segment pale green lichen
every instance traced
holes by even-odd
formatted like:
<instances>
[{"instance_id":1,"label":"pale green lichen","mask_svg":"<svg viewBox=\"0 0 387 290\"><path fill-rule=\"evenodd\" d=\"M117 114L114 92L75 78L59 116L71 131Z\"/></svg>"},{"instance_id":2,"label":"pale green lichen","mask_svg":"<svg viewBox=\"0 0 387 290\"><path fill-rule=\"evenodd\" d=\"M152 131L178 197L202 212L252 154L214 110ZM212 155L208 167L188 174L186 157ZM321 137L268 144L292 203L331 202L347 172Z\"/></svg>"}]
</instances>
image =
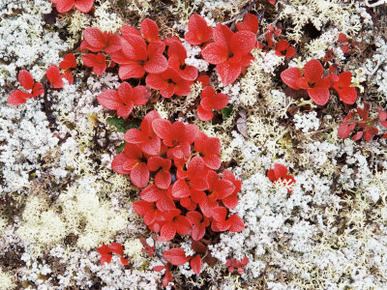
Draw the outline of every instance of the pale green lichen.
<instances>
[{"instance_id":1,"label":"pale green lichen","mask_svg":"<svg viewBox=\"0 0 387 290\"><path fill-rule=\"evenodd\" d=\"M132 240L127 240L124 245L125 250L124 252L129 258L131 262L135 264L135 266L139 267L144 264L148 260L142 254L143 246L139 239L130 239Z\"/></svg>"},{"instance_id":2,"label":"pale green lichen","mask_svg":"<svg viewBox=\"0 0 387 290\"><path fill-rule=\"evenodd\" d=\"M358 33L362 26L360 17L356 13L353 4L345 4L336 0L296 0L294 1L288 2L282 10L279 16L280 19L290 19L293 25L287 32L286 34L288 38L300 42L304 33L303 29L306 24L311 23L314 25L317 30L320 30L329 22L338 28L343 34L352 35Z\"/></svg>"},{"instance_id":3,"label":"pale green lichen","mask_svg":"<svg viewBox=\"0 0 387 290\"><path fill-rule=\"evenodd\" d=\"M108 1L98 1L101 2L99 6L96 6L94 14L95 18L96 19L92 22L93 26L97 27L102 31L106 31L114 33L118 32L121 27L125 24L124 22L116 13L112 12L112 8L110 2Z\"/></svg>"},{"instance_id":4,"label":"pale green lichen","mask_svg":"<svg viewBox=\"0 0 387 290\"><path fill-rule=\"evenodd\" d=\"M14 282L14 276L8 273L3 271L4 270L0 268L0 290L9 290L14 289L16 288L16 284Z\"/></svg>"},{"instance_id":5,"label":"pale green lichen","mask_svg":"<svg viewBox=\"0 0 387 290\"><path fill-rule=\"evenodd\" d=\"M24 240L32 244L33 250L36 255L40 255L42 250L47 246L53 246L64 238L68 232L67 228L64 221L53 208L50 208L47 202L42 198L35 196L31 196L27 201L22 217L23 221L17 232Z\"/></svg>"}]
</instances>

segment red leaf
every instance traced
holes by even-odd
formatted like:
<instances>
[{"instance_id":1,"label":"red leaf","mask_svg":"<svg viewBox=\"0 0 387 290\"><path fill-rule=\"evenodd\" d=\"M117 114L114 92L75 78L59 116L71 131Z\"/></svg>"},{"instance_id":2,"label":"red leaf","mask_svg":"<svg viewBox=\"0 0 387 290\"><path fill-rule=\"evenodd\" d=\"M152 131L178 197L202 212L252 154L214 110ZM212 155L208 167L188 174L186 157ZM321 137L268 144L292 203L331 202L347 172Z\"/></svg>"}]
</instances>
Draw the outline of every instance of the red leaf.
<instances>
[{"instance_id":1,"label":"red leaf","mask_svg":"<svg viewBox=\"0 0 387 290\"><path fill-rule=\"evenodd\" d=\"M133 88L133 93L132 98L134 105L139 106L139 105L143 105L147 103L149 101L151 93L149 89L148 89L144 86L143 86L140 85Z\"/></svg>"},{"instance_id":2,"label":"red leaf","mask_svg":"<svg viewBox=\"0 0 387 290\"><path fill-rule=\"evenodd\" d=\"M356 125L356 123L349 125L349 123L345 121L343 121L340 125L338 129L338 134L339 138L344 139L348 137Z\"/></svg>"},{"instance_id":3,"label":"red leaf","mask_svg":"<svg viewBox=\"0 0 387 290\"><path fill-rule=\"evenodd\" d=\"M312 83L316 83L320 81L321 81L323 75L324 69L323 71L323 67L319 61L315 59L313 59L306 63L303 69L303 73L308 82Z\"/></svg>"},{"instance_id":4,"label":"red leaf","mask_svg":"<svg viewBox=\"0 0 387 290\"><path fill-rule=\"evenodd\" d=\"M122 255L120 258L120 259L123 265L128 265L128 264L130 260L129 259L125 259Z\"/></svg>"},{"instance_id":5,"label":"red leaf","mask_svg":"<svg viewBox=\"0 0 387 290\"><path fill-rule=\"evenodd\" d=\"M216 43L209 43L201 52L201 53L204 59L208 62L212 64L219 64L227 60L228 58L229 52L227 47L226 46L222 46Z\"/></svg>"},{"instance_id":6,"label":"red leaf","mask_svg":"<svg viewBox=\"0 0 387 290\"><path fill-rule=\"evenodd\" d=\"M302 78L301 73L299 68L293 67L291 68L289 68L281 72L280 76L283 82L290 87L295 90L298 90L299 88L297 84L296 84L298 79Z\"/></svg>"},{"instance_id":7,"label":"red leaf","mask_svg":"<svg viewBox=\"0 0 387 290\"><path fill-rule=\"evenodd\" d=\"M181 215L176 218L176 222L175 224L176 230L179 235L186 235L190 233L191 229L191 225L187 218Z\"/></svg>"},{"instance_id":8,"label":"red leaf","mask_svg":"<svg viewBox=\"0 0 387 290\"><path fill-rule=\"evenodd\" d=\"M229 231L234 232L241 232L245 227L243 220L238 215L234 214L229 217L228 221L230 224Z\"/></svg>"},{"instance_id":9,"label":"red leaf","mask_svg":"<svg viewBox=\"0 0 387 290\"><path fill-rule=\"evenodd\" d=\"M193 259L190 260L190 264L191 268L195 273L195 274L199 275L201 271L201 259L200 255L196 255Z\"/></svg>"},{"instance_id":10,"label":"red leaf","mask_svg":"<svg viewBox=\"0 0 387 290\"><path fill-rule=\"evenodd\" d=\"M110 254L105 254L107 255L102 255L100 259L100 264L103 265L105 264L103 263L109 263L107 264L111 263L112 255Z\"/></svg>"},{"instance_id":11,"label":"red leaf","mask_svg":"<svg viewBox=\"0 0 387 290\"><path fill-rule=\"evenodd\" d=\"M178 180L173 184L172 191L172 196L179 199L190 196L191 194L190 188L188 186L185 180L181 179L179 180Z\"/></svg>"},{"instance_id":12,"label":"red leaf","mask_svg":"<svg viewBox=\"0 0 387 290\"><path fill-rule=\"evenodd\" d=\"M172 124L167 120L160 118L156 119L152 122L152 127L154 131L157 135L158 136L163 139L169 140L171 139L172 129Z\"/></svg>"},{"instance_id":13,"label":"red leaf","mask_svg":"<svg viewBox=\"0 0 387 290\"><path fill-rule=\"evenodd\" d=\"M11 92L7 100L8 104L17 106L18 105L24 104L28 98L32 97L32 94L28 93L18 90Z\"/></svg>"},{"instance_id":14,"label":"red leaf","mask_svg":"<svg viewBox=\"0 0 387 290\"><path fill-rule=\"evenodd\" d=\"M236 23L236 25L239 31L252 31L255 35L258 31L259 24L258 19L256 16L250 13L249 13L243 18L245 19L241 22Z\"/></svg>"},{"instance_id":15,"label":"red leaf","mask_svg":"<svg viewBox=\"0 0 387 290\"><path fill-rule=\"evenodd\" d=\"M118 95L117 91L112 89L110 89L102 92L97 96L97 100L99 104L103 106L105 108L111 110L117 110L121 105Z\"/></svg>"},{"instance_id":16,"label":"red leaf","mask_svg":"<svg viewBox=\"0 0 387 290\"><path fill-rule=\"evenodd\" d=\"M286 50L290 45L288 41L284 40L279 40L276 45L276 50L281 51L281 52Z\"/></svg>"},{"instance_id":17,"label":"red leaf","mask_svg":"<svg viewBox=\"0 0 387 290\"><path fill-rule=\"evenodd\" d=\"M122 256L123 254L123 248L121 244L119 243L117 243L113 242L109 247L109 248L111 251L112 252Z\"/></svg>"},{"instance_id":18,"label":"red leaf","mask_svg":"<svg viewBox=\"0 0 387 290\"><path fill-rule=\"evenodd\" d=\"M204 237L206 230L205 226L201 225L195 225L192 227L191 236L194 241L196 241L200 240Z\"/></svg>"},{"instance_id":19,"label":"red leaf","mask_svg":"<svg viewBox=\"0 0 387 290\"><path fill-rule=\"evenodd\" d=\"M33 88L34 82L32 75L27 71L25 70L23 70L19 72L18 76L18 80L21 85L27 90L31 90Z\"/></svg>"},{"instance_id":20,"label":"red leaf","mask_svg":"<svg viewBox=\"0 0 387 290\"><path fill-rule=\"evenodd\" d=\"M144 70L149 73L153 73L156 74L164 72L168 67L168 62L166 58L161 54L155 54L157 55L153 55L144 65Z\"/></svg>"},{"instance_id":21,"label":"red leaf","mask_svg":"<svg viewBox=\"0 0 387 290\"><path fill-rule=\"evenodd\" d=\"M352 139L353 140L355 141L360 140L363 135L363 131L361 131L357 132L354 136L353 134Z\"/></svg>"},{"instance_id":22,"label":"red leaf","mask_svg":"<svg viewBox=\"0 0 387 290\"><path fill-rule=\"evenodd\" d=\"M188 24L189 31L185 34L185 39L189 44L194 45L200 45L205 42L209 41L212 35L212 28L208 26L204 18L201 16L197 14L193 14L190 18Z\"/></svg>"},{"instance_id":23,"label":"red leaf","mask_svg":"<svg viewBox=\"0 0 387 290\"><path fill-rule=\"evenodd\" d=\"M375 127L369 127L365 132L364 140L365 139L368 143L371 140L374 135L378 134L378 129Z\"/></svg>"},{"instance_id":24,"label":"red leaf","mask_svg":"<svg viewBox=\"0 0 387 290\"><path fill-rule=\"evenodd\" d=\"M208 110L203 107L204 106L199 105L197 108L197 110L198 118L202 121L208 121L212 120L213 116L213 114L211 110Z\"/></svg>"},{"instance_id":25,"label":"red leaf","mask_svg":"<svg viewBox=\"0 0 387 290\"><path fill-rule=\"evenodd\" d=\"M190 260L190 258L188 257L186 257L185 252L183 249L179 248L173 248L163 253L163 257L169 262L174 265L179 266L184 264Z\"/></svg>"},{"instance_id":26,"label":"red leaf","mask_svg":"<svg viewBox=\"0 0 387 290\"><path fill-rule=\"evenodd\" d=\"M348 40L348 39L345 34L341 33L340 32L338 39L339 42L344 43L342 42L347 42Z\"/></svg>"},{"instance_id":27,"label":"red leaf","mask_svg":"<svg viewBox=\"0 0 387 290\"><path fill-rule=\"evenodd\" d=\"M133 203L133 208L136 213L143 216L150 212L154 211L154 203L152 203L144 201L137 201Z\"/></svg>"},{"instance_id":28,"label":"red leaf","mask_svg":"<svg viewBox=\"0 0 387 290\"><path fill-rule=\"evenodd\" d=\"M277 163L275 163L274 166L274 171L276 179L277 181L280 178L284 178L286 175L288 171L288 169L284 165Z\"/></svg>"},{"instance_id":29,"label":"red leaf","mask_svg":"<svg viewBox=\"0 0 387 290\"><path fill-rule=\"evenodd\" d=\"M296 53L296 52L295 48L290 46L287 50L285 56L287 58L289 58L295 55Z\"/></svg>"},{"instance_id":30,"label":"red leaf","mask_svg":"<svg viewBox=\"0 0 387 290\"><path fill-rule=\"evenodd\" d=\"M167 270L165 273L165 274L162 280L162 285L163 287L167 287L168 285L173 279L171 272Z\"/></svg>"},{"instance_id":31,"label":"red leaf","mask_svg":"<svg viewBox=\"0 0 387 290\"><path fill-rule=\"evenodd\" d=\"M255 47L256 43L256 34L250 31L239 31L232 36L230 40L230 48L234 55L242 55L250 53L253 48Z\"/></svg>"},{"instance_id":32,"label":"red leaf","mask_svg":"<svg viewBox=\"0 0 387 290\"><path fill-rule=\"evenodd\" d=\"M105 255L110 253L111 252L109 247L107 245L103 244L102 246L97 249L97 252L102 255Z\"/></svg>"},{"instance_id":33,"label":"red leaf","mask_svg":"<svg viewBox=\"0 0 387 290\"><path fill-rule=\"evenodd\" d=\"M238 64L232 63L228 61L224 61L226 62L221 63L216 66L217 71L219 74L224 85L228 85L234 82L239 76L241 72L241 66Z\"/></svg>"},{"instance_id":34,"label":"red leaf","mask_svg":"<svg viewBox=\"0 0 387 290\"><path fill-rule=\"evenodd\" d=\"M93 69L93 72L97 75L102 75L104 71L105 71L107 67L106 58L104 54L100 53L99 53L95 55L93 54L86 54L82 56L82 60L85 66L94 68Z\"/></svg>"},{"instance_id":35,"label":"red leaf","mask_svg":"<svg viewBox=\"0 0 387 290\"><path fill-rule=\"evenodd\" d=\"M227 213L227 209L224 207L217 207L212 210L212 217L217 221L224 221L226 217Z\"/></svg>"},{"instance_id":36,"label":"red leaf","mask_svg":"<svg viewBox=\"0 0 387 290\"><path fill-rule=\"evenodd\" d=\"M132 184L139 188L142 188L149 182L150 174L146 164L144 162L140 162L136 167L134 167L130 173L130 177Z\"/></svg>"},{"instance_id":37,"label":"red leaf","mask_svg":"<svg viewBox=\"0 0 387 290\"><path fill-rule=\"evenodd\" d=\"M216 43L222 46L227 47L229 46L231 37L235 34L227 27L227 26L220 23L214 28L213 34L213 38Z\"/></svg>"},{"instance_id":38,"label":"red leaf","mask_svg":"<svg viewBox=\"0 0 387 290\"><path fill-rule=\"evenodd\" d=\"M32 93L33 97L36 97L40 95L44 94L44 89L42 83L38 83L40 82L36 83L35 84L33 88Z\"/></svg>"},{"instance_id":39,"label":"red leaf","mask_svg":"<svg viewBox=\"0 0 387 290\"><path fill-rule=\"evenodd\" d=\"M153 20L146 18L141 23L141 27L140 29L142 34L147 41L150 42L157 40L158 40L158 34L159 32L157 24Z\"/></svg>"},{"instance_id":40,"label":"red leaf","mask_svg":"<svg viewBox=\"0 0 387 290\"><path fill-rule=\"evenodd\" d=\"M212 109L216 110L220 110L224 108L227 104L229 100L229 98L227 95L220 93L216 94L214 94L214 95L208 98L203 98L200 103L203 107L204 108L208 110ZM212 87L208 87L203 90L203 91L209 88L211 88Z\"/></svg>"},{"instance_id":41,"label":"red leaf","mask_svg":"<svg viewBox=\"0 0 387 290\"><path fill-rule=\"evenodd\" d=\"M131 60L138 60L145 61L147 58L147 47L146 43L142 37L132 34L126 38L125 34L122 39L121 37L122 52Z\"/></svg>"},{"instance_id":42,"label":"red leaf","mask_svg":"<svg viewBox=\"0 0 387 290\"><path fill-rule=\"evenodd\" d=\"M318 105L322 106L326 104L328 102L330 94L329 92L329 88L327 87L314 87L316 88L311 88L307 89L308 94L311 99Z\"/></svg>"},{"instance_id":43,"label":"red leaf","mask_svg":"<svg viewBox=\"0 0 387 290\"><path fill-rule=\"evenodd\" d=\"M137 62L133 61L132 62L120 65L119 70L119 76L121 80L124 80L132 78L141 78L144 76L145 72L144 68Z\"/></svg>"},{"instance_id":44,"label":"red leaf","mask_svg":"<svg viewBox=\"0 0 387 290\"><path fill-rule=\"evenodd\" d=\"M161 265L153 267L153 270L157 272L159 272L165 269L165 266Z\"/></svg>"},{"instance_id":45,"label":"red leaf","mask_svg":"<svg viewBox=\"0 0 387 290\"><path fill-rule=\"evenodd\" d=\"M114 157L113 161L112 162L112 170L119 174L129 174L131 170L127 170L124 166L128 159L127 158L123 153L121 153Z\"/></svg>"},{"instance_id":46,"label":"red leaf","mask_svg":"<svg viewBox=\"0 0 387 290\"><path fill-rule=\"evenodd\" d=\"M75 68L77 65L75 55L70 53L69 55L68 53L60 63L60 68L63 70L67 70L71 68Z\"/></svg>"},{"instance_id":47,"label":"red leaf","mask_svg":"<svg viewBox=\"0 0 387 290\"><path fill-rule=\"evenodd\" d=\"M202 88L204 88L209 85L210 81L210 79L208 75L200 75L196 80L197 82L201 82L202 86Z\"/></svg>"},{"instance_id":48,"label":"red leaf","mask_svg":"<svg viewBox=\"0 0 387 290\"><path fill-rule=\"evenodd\" d=\"M83 32L83 37L84 39L89 45L88 49L94 52L96 52L100 51L106 46L105 39L103 32L99 29L95 27L88 27L90 28L86 28Z\"/></svg>"},{"instance_id":49,"label":"red leaf","mask_svg":"<svg viewBox=\"0 0 387 290\"><path fill-rule=\"evenodd\" d=\"M149 185L145 189L144 188L140 194L140 198L143 200L150 202L155 202L160 199L163 192L158 189L155 185Z\"/></svg>"},{"instance_id":50,"label":"red leaf","mask_svg":"<svg viewBox=\"0 0 387 290\"><path fill-rule=\"evenodd\" d=\"M65 13L69 11L73 8L74 4L74 0L49 0L52 2L56 4L56 10L60 13Z\"/></svg>"},{"instance_id":51,"label":"red leaf","mask_svg":"<svg viewBox=\"0 0 387 290\"><path fill-rule=\"evenodd\" d=\"M355 88L353 87L348 87L348 88L341 90L337 90L339 94L340 99L345 103L351 105L355 103L357 98L357 93Z\"/></svg>"},{"instance_id":52,"label":"red leaf","mask_svg":"<svg viewBox=\"0 0 387 290\"><path fill-rule=\"evenodd\" d=\"M65 71L61 76L61 77L66 79L71 86L74 82L74 78L72 72L69 70Z\"/></svg>"},{"instance_id":53,"label":"red leaf","mask_svg":"<svg viewBox=\"0 0 387 290\"><path fill-rule=\"evenodd\" d=\"M78 1L74 1L74 5L76 9L84 13L88 13L93 8L94 0L76 0Z\"/></svg>"},{"instance_id":54,"label":"red leaf","mask_svg":"<svg viewBox=\"0 0 387 290\"><path fill-rule=\"evenodd\" d=\"M46 74L47 78L52 85L53 88L62 88L63 86L63 82L62 78L60 74L59 68L55 65L48 67Z\"/></svg>"},{"instance_id":55,"label":"red leaf","mask_svg":"<svg viewBox=\"0 0 387 290\"><path fill-rule=\"evenodd\" d=\"M170 223L165 223L161 228L160 233L160 237L157 239L160 241L169 241L173 239L175 237L176 233L176 228Z\"/></svg>"},{"instance_id":56,"label":"red leaf","mask_svg":"<svg viewBox=\"0 0 387 290\"><path fill-rule=\"evenodd\" d=\"M162 170L157 173L154 180L156 186L161 189L166 189L170 186L171 182L171 176L170 172Z\"/></svg>"}]
</instances>

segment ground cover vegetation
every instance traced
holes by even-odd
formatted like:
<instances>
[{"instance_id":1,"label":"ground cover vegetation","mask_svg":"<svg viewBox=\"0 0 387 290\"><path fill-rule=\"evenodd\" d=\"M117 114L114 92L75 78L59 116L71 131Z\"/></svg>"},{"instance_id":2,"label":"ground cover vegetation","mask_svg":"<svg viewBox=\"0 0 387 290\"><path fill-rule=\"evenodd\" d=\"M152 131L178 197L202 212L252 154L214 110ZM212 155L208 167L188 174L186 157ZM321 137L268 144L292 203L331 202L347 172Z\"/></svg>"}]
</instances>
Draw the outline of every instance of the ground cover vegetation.
<instances>
[{"instance_id":1,"label":"ground cover vegetation","mask_svg":"<svg viewBox=\"0 0 387 290\"><path fill-rule=\"evenodd\" d=\"M149 1L145 0L24 0L16 2L4 0L0 5L0 289L343 289L387 288L387 43L387 3L382 1L304 0Z\"/></svg>"}]
</instances>

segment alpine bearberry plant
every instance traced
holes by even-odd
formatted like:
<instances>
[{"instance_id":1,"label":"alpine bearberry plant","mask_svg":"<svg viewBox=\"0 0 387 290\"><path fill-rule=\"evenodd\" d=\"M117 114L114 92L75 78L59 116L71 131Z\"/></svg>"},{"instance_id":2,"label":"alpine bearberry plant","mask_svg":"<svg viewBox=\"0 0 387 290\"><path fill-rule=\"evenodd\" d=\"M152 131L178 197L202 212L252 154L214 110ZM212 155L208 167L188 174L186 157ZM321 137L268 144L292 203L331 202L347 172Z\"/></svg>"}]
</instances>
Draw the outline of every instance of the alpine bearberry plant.
<instances>
[{"instance_id":1,"label":"alpine bearberry plant","mask_svg":"<svg viewBox=\"0 0 387 290\"><path fill-rule=\"evenodd\" d=\"M334 88L339 95L339 98L345 103L351 105L355 103L357 96L356 88L351 87L351 80L352 76L351 72L343 72L338 76L335 74L331 74L324 76L324 69L319 60L313 59L306 63L302 70L296 67L289 68L281 72L281 78L284 83L294 90L305 89L312 100L318 105L323 106L328 102L330 95L329 88Z\"/></svg>"},{"instance_id":2,"label":"alpine bearberry plant","mask_svg":"<svg viewBox=\"0 0 387 290\"><path fill-rule=\"evenodd\" d=\"M98 267L95 252L89 255L95 265L89 270L102 276L120 270L127 275L122 280L128 282L130 275L146 274L166 288L175 280L176 287L187 287L176 274L178 269L186 276L198 275L188 283L203 288L215 274L227 281L214 287L244 286L252 288L267 288L266 280L285 280L303 270L318 269L311 279L307 274L308 287L317 285L313 279L333 273L346 283L346 277L362 286L356 270L342 273L325 260L323 272L318 263L320 251L330 257L335 249L325 236L329 231L329 222L324 229L324 236L316 224L316 213L335 214L339 207L346 216L347 212L363 211L366 198L373 201L375 208L382 207L383 195L383 175L371 176L366 167L353 170L347 166L357 162L367 164L368 159L362 157L362 143L351 143L351 148L336 138L383 142L387 139L387 111L382 109L386 105L379 95L373 98L381 101L376 112L367 101L375 91L365 88L363 75L372 76L384 62L384 51L359 69L348 58L362 51L364 43L355 42L356 26L349 28L344 13L341 18L312 29L321 19L311 20L309 15L299 15L300 11L320 11L325 17L340 8L339 1L308 2L297 10L290 1L250 1L241 12L227 18L233 11L227 13L223 23L214 23L209 8L203 3L191 8L202 13L180 18L187 23L185 33L181 31L182 24L175 21L176 31L170 35L169 18L176 13L172 8L166 24L147 18L145 6L154 4L127 3L142 12L138 25L113 26L103 7L122 5L123 1L97 1L94 9L94 0L50 0L55 8L50 17L73 10L73 14L59 16L56 28L70 20L75 48L68 47L58 54L64 58L60 63L42 64L46 69L43 79L34 81L36 69L15 71L9 78L16 76L21 88L9 84L8 104L21 107L28 99L43 96L38 105L43 106L52 130L57 120L62 127L52 134L70 149L74 131L60 103L52 115L52 100L65 94L87 79L87 85L102 76L95 84L95 100L90 101L90 90L85 93L93 134L82 136L82 142L73 146L83 157L88 154L84 142L106 149L98 163L88 174L107 165L112 152L111 169L104 172L131 194L115 204L136 216L136 226L143 222L140 237L127 242L136 246L133 256L127 243L110 242L115 239L121 242L128 236L114 228L91 246L81 238L84 248L97 250L99 261ZM101 106L107 110L108 124L116 126L121 145L98 142L100 137L115 133L111 127L101 133L101 124L106 124L105 116L98 120ZM355 219L324 215L322 220L338 220L333 236L339 234L345 245L353 244L340 234L349 219L352 228L365 224ZM291 175L287 166L277 163L265 174L256 174L267 162L279 157L306 170L296 180L302 185L295 187L297 167L292 165ZM45 174L52 154L42 155L43 168L30 167L27 175L28 181ZM74 242L66 221L57 218L62 230L53 244L63 237L69 245ZM335 188L350 180L345 188L353 194L344 203L337 197ZM95 202L112 193L112 203L117 201L112 189L115 185L103 187ZM42 207L40 216L55 216L66 207L61 205L53 210ZM287 265L286 254L301 267L283 270L280 266ZM271 199L272 189L287 188L287 196L277 194L278 200ZM349 112L335 133L338 112ZM8 223L0 215L0 233L3 240L10 238L2 234ZM309 41L308 45L299 41L299 25L309 31L301 36ZM338 265L351 265L355 260L341 256ZM60 162L64 168L54 177L72 169L64 158ZM339 21L343 33L338 34L336 29L326 31L325 27L335 26ZM352 155L346 165L336 151L343 155ZM297 110L296 130L289 128ZM328 243L328 251L322 247L316 250L315 244ZM354 9L372 8L367 1ZM313 265L299 263L298 256L309 263L313 256ZM77 99L69 98L67 106L72 108ZM361 243L372 248L380 238L368 243ZM274 17L269 13L280 8L282 12ZM385 164L375 162L376 173ZM77 286L83 287L81 274L77 279ZM367 9L363 10L361 19L367 20ZM284 255L270 256L278 250L284 251ZM118 256L122 264L110 265ZM383 155L375 150L366 148L373 155ZM235 176L243 178L245 186L241 199L242 181ZM367 186L358 186L361 179L367 180ZM249 279L257 276L259 280L250 285ZM342 102L329 102L332 95ZM169 111L174 104L180 104L176 111ZM287 85L284 95L278 85ZM302 128L302 138L296 135L298 128ZM228 147L221 158L222 144ZM345 231L348 236L361 230ZM377 232L355 238L365 239ZM53 280L50 276L38 274L44 279ZM296 18L301 24L289 25ZM269 287L284 287L278 284L272 283ZM4 179L14 175L4 172ZM344 251L353 256L349 246ZM297 100L309 96L311 101ZM6 142L0 139L2 151ZM293 63L306 63L296 68ZM95 27L83 28L91 22ZM321 166L323 174L315 174ZM268 178L275 186L267 186ZM86 265L83 257L78 264ZM231 170L237 164L236 175ZM289 11L297 14L289 18ZM7 160L1 155L1 164ZM376 12L371 19L376 22ZM378 73L378 80L385 78Z\"/></svg>"},{"instance_id":3,"label":"alpine bearberry plant","mask_svg":"<svg viewBox=\"0 0 387 290\"><path fill-rule=\"evenodd\" d=\"M295 180L293 176L288 174L288 169L284 165L277 163L275 163L273 169L268 170L267 175L270 180L271 181L277 185L287 188L288 193L291 194L293 188L295 184Z\"/></svg>"},{"instance_id":4,"label":"alpine bearberry plant","mask_svg":"<svg viewBox=\"0 0 387 290\"><path fill-rule=\"evenodd\" d=\"M363 138L365 141L369 142L373 137L379 133L379 130L376 126L379 120L380 125L387 128L387 112L380 107L379 106L378 115L374 117L370 117L370 104L365 101L363 108L359 108L350 111L346 117L342 121L338 129L338 136L343 139L344 139L352 135L352 140L357 141ZM382 138L387 138L387 133L382 135Z\"/></svg>"}]
</instances>

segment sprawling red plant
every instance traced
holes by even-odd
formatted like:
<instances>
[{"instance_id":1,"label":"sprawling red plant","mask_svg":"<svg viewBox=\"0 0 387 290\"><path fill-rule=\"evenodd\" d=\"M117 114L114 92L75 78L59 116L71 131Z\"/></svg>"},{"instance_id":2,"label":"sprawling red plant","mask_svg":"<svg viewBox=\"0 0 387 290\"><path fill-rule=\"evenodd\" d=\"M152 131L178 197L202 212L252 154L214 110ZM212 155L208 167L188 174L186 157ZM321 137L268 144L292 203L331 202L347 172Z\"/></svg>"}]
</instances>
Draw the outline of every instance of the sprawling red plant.
<instances>
[{"instance_id":1,"label":"sprawling red plant","mask_svg":"<svg viewBox=\"0 0 387 290\"><path fill-rule=\"evenodd\" d=\"M113 253L119 255L121 260L122 264L127 265L129 261L129 260L124 258L123 255L123 249L122 244L113 242L108 246L104 244L96 250L101 255L100 262L101 266L105 263L110 263L112 258Z\"/></svg>"},{"instance_id":2,"label":"sprawling red plant","mask_svg":"<svg viewBox=\"0 0 387 290\"><path fill-rule=\"evenodd\" d=\"M313 59L307 62L302 70L296 67L289 68L281 72L281 78L284 83L295 90L306 89L309 96L317 105L323 106L328 102L330 94L329 89L333 86L338 93L341 100L347 104L354 104L357 97L357 93L355 88L350 86L351 84L351 78L352 74L349 72L342 72L339 76L332 74L324 77L324 69L319 60Z\"/></svg>"},{"instance_id":3,"label":"sprawling red plant","mask_svg":"<svg viewBox=\"0 0 387 290\"><path fill-rule=\"evenodd\" d=\"M370 115L370 103L365 102L362 109L360 107L355 110L351 110L341 123L338 129L338 136L343 139L348 138L353 132L352 138L355 142L363 138L368 142L380 132L376 126L378 120L382 126L387 128L387 111L383 110L379 106L378 112L378 116L372 118ZM387 138L387 132L381 137L383 138Z\"/></svg>"},{"instance_id":4,"label":"sprawling red plant","mask_svg":"<svg viewBox=\"0 0 387 290\"><path fill-rule=\"evenodd\" d=\"M24 70L23 70L19 72L18 76L18 80L20 84L26 91L19 90L12 91L7 100L8 104L15 105L20 105L24 103L25 103L28 98L36 97L40 95L44 94L44 89L42 84L34 81L32 76L28 71ZM31 91L29 92L25 92L27 91Z\"/></svg>"},{"instance_id":5,"label":"sprawling red plant","mask_svg":"<svg viewBox=\"0 0 387 290\"><path fill-rule=\"evenodd\" d=\"M118 173L129 175L133 185L139 188L143 188L140 194L140 201L133 202L133 208L136 213L142 216L146 225L154 232L159 235L157 241L172 241L178 236L190 235L193 241L201 241L208 232L210 227L213 232L221 232L226 231L239 232L244 229L244 221L236 214L229 215L229 209L235 207L238 201L237 195L241 188L241 182L229 171L225 171L221 179L216 171L220 166L220 143L218 138L210 138L200 131L196 125L168 121L161 118L157 112L151 111L145 116L140 129L129 129L125 135L126 144L123 152L115 157L112 163L112 169ZM183 249L175 248L164 253L164 257L170 265L164 266L158 270L167 269L164 278L167 282L173 278L169 276L170 266L183 264L189 261L192 269L199 275L203 255L199 253L191 257L186 257Z\"/></svg>"},{"instance_id":6,"label":"sprawling red plant","mask_svg":"<svg viewBox=\"0 0 387 290\"><path fill-rule=\"evenodd\" d=\"M256 35L250 31L241 31L234 33L226 26L222 24L218 24L214 29L213 36L214 41L205 46L202 51L202 55L205 60L212 64L215 64L217 71L221 78L223 84L226 85L233 83L239 76L242 73L242 69L250 65L250 62L254 59L250 52L256 45Z\"/></svg>"}]
</instances>

